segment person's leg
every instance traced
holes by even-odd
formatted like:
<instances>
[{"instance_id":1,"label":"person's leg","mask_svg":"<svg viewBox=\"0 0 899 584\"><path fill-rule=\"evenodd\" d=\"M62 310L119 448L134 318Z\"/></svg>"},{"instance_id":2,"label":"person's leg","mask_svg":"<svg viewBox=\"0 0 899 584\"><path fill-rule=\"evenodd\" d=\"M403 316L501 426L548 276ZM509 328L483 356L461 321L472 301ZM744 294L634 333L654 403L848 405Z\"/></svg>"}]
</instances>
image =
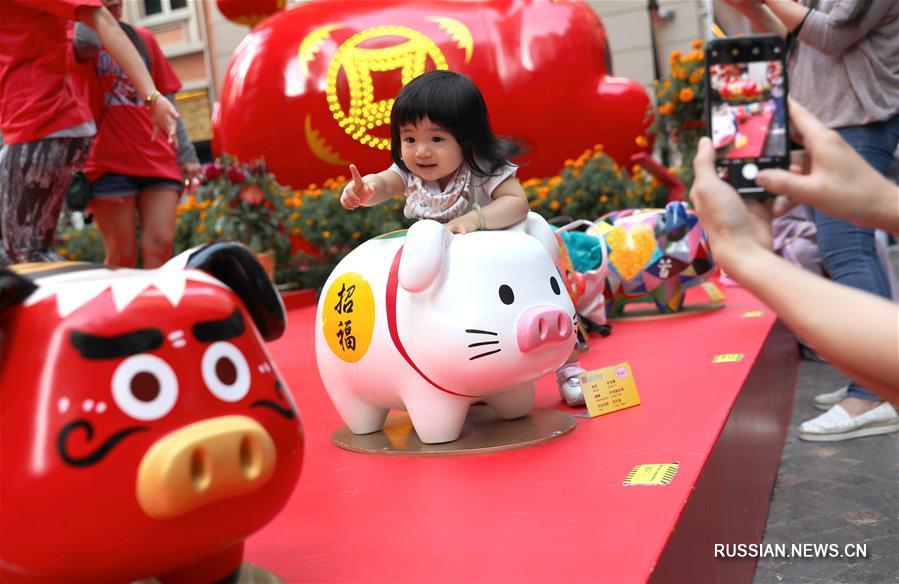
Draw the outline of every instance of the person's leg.
<instances>
[{"instance_id":1,"label":"person's leg","mask_svg":"<svg viewBox=\"0 0 899 584\"><path fill-rule=\"evenodd\" d=\"M143 269L149 269L159 267L167 261L172 255L176 216L176 211L178 192L167 185L162 183L139 191L137 202L141 228L141 240L140 244Z\"/></svg>"},{"instance_id":2,"label":"person's leg","mask_svg":"<svg viewBox=\"0 0 899 584\"><path fill-rule=\"evenodd\" d=\"M6 253L12 262L52 261L63 260L52 249L60 212L73 170L81 166L86 158L90 144L91 138L54 138L19 144L4 145L0 158L0 228Z\"/></svg>"},{"instance_id":3,"label":"person's leg","mask_svg":"<svg viewBox=\"0 0 899 584\"><path fill-rule=\"evenodd\" d=\"M104 243L106 255L104 263L108 265L131 268L135 267L137 262L137 245L135 216L136 198L133 194L120 196L111 196L95 197L91 199L90 207Z\"/></svg>"},{"instance_id":4,"label":"person's leg","mask_svg":"<svg viewBox=\"0 0 899 584\"><path fill-rule=\"evenodd\" d=\"M873 230L859 227L847 222L816 211L817 239L824 267L833 280L890 299L891 295L889 280L877 255ZM800 438L808 440L835 440L895 431L899 426L895 411L879 396L851 381L842 400L824 414L800 425ZM864 159L882 174L888 169L899 138L899 115L887 122L837 129L840 134ZM842 397L843 392L839 390L820 398Z\"/></svg>"},{"instance_id":5,"label":"person's leg","mask_svg":"<svg viewBox=\"0 0 899 584\"><path fill-rule=\"evenodd\" d=\"M889 299L892 295L889 280L877 254L873 229L862 228L816 211L816 223L818 227L818 241L823 264L833 280ZM891 121L838 129L841 136L872 166L883 174L888 170L899 138L899 116L895 116ZM878 403L882 398L852 382L848 389L848 397ZM874 404L860 404L853 401L846 403L850 410L863 409Z\"/></svg>"}]
</instances>

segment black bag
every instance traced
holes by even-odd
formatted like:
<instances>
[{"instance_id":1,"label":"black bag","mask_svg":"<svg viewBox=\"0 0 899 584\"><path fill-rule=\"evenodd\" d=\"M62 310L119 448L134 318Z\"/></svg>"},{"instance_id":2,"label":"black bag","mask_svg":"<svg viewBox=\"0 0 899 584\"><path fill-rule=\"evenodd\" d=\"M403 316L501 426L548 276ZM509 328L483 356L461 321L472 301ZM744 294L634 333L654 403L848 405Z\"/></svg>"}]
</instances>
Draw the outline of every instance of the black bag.
<instances>
[{"instance_id":1,"label":"black bag","mask_svg":"<svg viewBox=\"0 0 899 584\"><path fill-rule=\"evenodd\" d=\"M87 207L90 201L90 185L86 175L81 171L74 171L66 193L66 203L68 208L72 211L84 211Z\"/></svg>"}]
</instances>

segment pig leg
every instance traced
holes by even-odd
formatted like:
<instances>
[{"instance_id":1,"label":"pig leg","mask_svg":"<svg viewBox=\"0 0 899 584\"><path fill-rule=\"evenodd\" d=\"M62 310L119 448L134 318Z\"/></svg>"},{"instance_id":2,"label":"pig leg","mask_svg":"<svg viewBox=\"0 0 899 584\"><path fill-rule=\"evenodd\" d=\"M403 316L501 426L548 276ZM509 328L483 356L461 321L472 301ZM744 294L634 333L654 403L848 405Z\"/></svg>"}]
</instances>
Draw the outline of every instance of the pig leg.
<instances>
[{"instance_id":1,"label":"pig leg","mask_svg":"<svg viewBox=\"0 0 899 584\"><path fill-rule=\"evenodd\" d=\"M536 382L527 382L491 397L486 400L487 404L495 410L498 415L504 419L513 419L525 416L532 410L535 391Z\"/></svg>"},{"instance_id":2,"label":"pig leg","mask_svg":"<svg viewBox=\"0 0 899 584\"><path fill-rule=\"evenodd\" d=\"M331 395L333 404L351 432L355 434L369 434L380 430L383 426L389 409L382 408L369 404L350 394L335 395L336 393Z\"/></svg>"},{"instance_id":3,"label":"pig leg","mask_svg":"<svg viewBox=\"0 0 899 584\"><path fill-rule=\"evenodd\" d=\"M407 392L403 400L417 434L421 442L427 444L445 443L458 439L468 412L470 402L464 398L457 397L436 391L431 388L416 387L411 391Z\"/></svg>"}]
</instances>

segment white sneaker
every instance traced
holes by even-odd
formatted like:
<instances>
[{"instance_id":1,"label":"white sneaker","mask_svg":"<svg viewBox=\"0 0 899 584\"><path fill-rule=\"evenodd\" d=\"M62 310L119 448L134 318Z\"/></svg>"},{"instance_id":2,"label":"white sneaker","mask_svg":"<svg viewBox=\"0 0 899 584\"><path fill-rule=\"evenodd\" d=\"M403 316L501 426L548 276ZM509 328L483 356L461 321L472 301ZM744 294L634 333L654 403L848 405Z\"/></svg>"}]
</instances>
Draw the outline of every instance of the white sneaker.
<instances>
[{"instance_id":1,"label":"white sneaker","mask_svg":"<svg viewBox=\"0 0 899 584\"><path fill-rule=\"evenodd\" d=\"M811 420L805 422L799 426L799 438L808 441L838 441L866 436L885 434L899 431L899 416L890 403L884 402L878 406L860 415L853 417L839 404L835 405L826 412Z\"/></svg>"},{"instance_id":2,"label":"white sneaker","mask_svg":"<svg viewBox=\"0 0 899 584\"><path fill-rule=\"evenodd\" d=\"M581 384L578 376L586 371L576 363L570 363L562 366L556 371L556 379L561 397L568 405L573 407L585 405Z\"/></svg>"},{"instance_id":3,"label":"white sneaker","mask_svg":"<svg viewBox=\"0 0 899 584\"><path fill-rule=\"evenodd\" d=\"M842 402L848 395L848 384L834 391L817 395L814 399L814 407L823 411L827 411L833 406Z\"/></svg>"}]
</instances>

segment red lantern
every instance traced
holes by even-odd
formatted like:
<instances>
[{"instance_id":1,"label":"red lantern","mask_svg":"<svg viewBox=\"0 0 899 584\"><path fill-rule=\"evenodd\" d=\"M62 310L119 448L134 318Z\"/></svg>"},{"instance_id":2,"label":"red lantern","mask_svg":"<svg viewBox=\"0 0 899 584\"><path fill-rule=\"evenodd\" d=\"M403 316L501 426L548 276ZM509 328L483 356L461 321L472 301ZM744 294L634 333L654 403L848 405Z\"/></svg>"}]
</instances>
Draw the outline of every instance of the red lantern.
<instances>
[{"instance_id":1,"label":"red lantern","mask_svg":"<svg viewBox=\"0 0 899 584\"><path fill-rule=\"evenodd\" d=\"M348 163L357 163L364 174L389 167L389 114L396 92L412 78L430 69L452 69L466 74L478 85L487 102L494 133L521 139L530 151L518 160L520 178L557 174L564 161L601 142L609 154L624 165L640 148L634 139L645 132L649 99L643 87L633 81L608 75L606 34L596 14L584 1L550 2L543 0L408 0L398 9L395 0L336 0L299 5L264 22L246 37L231 58L214 118L215 149L248 160L264 156L280 181L298 188L348 173Z\"/></svg>"},{"instance_id":2,"label":"red lantern","mask_svg":"<svg viewBox=\"0 0 899 584\"><path fill-rule=\"evenodd\" d=\"M273 14L284 9L287 0L216 0L217 7L222 14L229 20L236 23L252 27Z\"/></svg>"}]
</instances>

